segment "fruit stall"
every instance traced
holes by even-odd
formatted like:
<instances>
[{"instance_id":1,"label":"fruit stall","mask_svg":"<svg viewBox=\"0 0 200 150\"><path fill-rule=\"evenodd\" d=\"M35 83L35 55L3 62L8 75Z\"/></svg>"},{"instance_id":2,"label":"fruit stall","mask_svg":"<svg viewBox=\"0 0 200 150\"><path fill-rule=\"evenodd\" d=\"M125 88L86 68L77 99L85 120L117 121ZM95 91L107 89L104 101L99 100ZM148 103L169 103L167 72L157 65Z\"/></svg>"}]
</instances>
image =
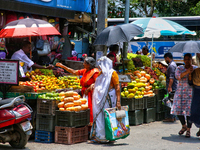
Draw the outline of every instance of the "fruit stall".
<instances>
[{"instance_id":1,"label":"fruit stall","mask_svg":"<svg viewBox=\"0 0 200 150\"><path fill-rule=\"evenodd\" d=\"M129 124L132 125L138 125L144 123L148 123L154 121L159 121L165 119L166 108L165 107L162 102L162 100L164 97L166 93L166 78L165 73L167 69L167 67L161 63L159 62L153 62L152 64L152 68L150 67L151 65L151 60L148 56L129 53L128 52L127 58L130 60L125 64L126 70L125 74L130 76L131 80L131 82L125 83L127 82L121 83L121 104L124 105L129 105Z\"/></svg>"},{"instance_id":2,"label":"fruit stall","mask_svg":"<svg viewBox=\"0 0 200 150\"><path fill-rule=\"evenodd\" d=\"M63 69L59 68L55 70L41 69L37 69L33 71L26 73L26 81L19 81L19 86L12 86L6 94L6 98L15 97L21 95L25 95L27 103L31 106L33 110L31 122L33 127L33 131L32 138L35 138L35 142L50 143L54 142L56 143L69 144L73 144L86 141L88 140L88 125L90 121L90 108L88 110L87 99L81 97L79 94L82 88L80 85L80 80L79 76L73 76L65 73ZM0 93L2 98L4 96Z\"/></svg>"}]
</instances>

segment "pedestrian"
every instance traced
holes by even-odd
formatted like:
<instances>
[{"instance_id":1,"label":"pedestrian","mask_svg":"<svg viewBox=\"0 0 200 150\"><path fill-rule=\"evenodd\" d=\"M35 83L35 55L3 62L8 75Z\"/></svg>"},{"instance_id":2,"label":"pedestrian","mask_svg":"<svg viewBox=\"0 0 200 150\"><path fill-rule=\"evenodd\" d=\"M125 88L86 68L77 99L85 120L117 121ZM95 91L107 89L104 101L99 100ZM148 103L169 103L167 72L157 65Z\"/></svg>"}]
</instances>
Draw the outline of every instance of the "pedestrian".
<instances>
[{"instance_id":1,"label":"pedestrian","mask_svg":"<svg viewBox=\"0 0 200 150\"><path fill-rule=\"evenodd\" d=\"M72 57L77 57L77 53L78 54L75 49L75 43L73 42L71 42L71 50L72 52L71 53Z\"/></svg>"},{"instance_id":2,"label":"pedestrian","mask_svg":"<svg viewBox=\"0 0 200 150\"><path fill-rule=\"evenodd\" d=\"M186 134L185 137L190 137L190 131L192 124L189 120L190 120L190 115L192 96L192 85L191 87L188 83L188 77L191 72L192 74L193 69L195 69L198 67L193 65L192 64L192 58L191 54L188 53L184 55L184 64L186 65L181 65L177 67L175 74L176 79L179 81L177 87L177 89L174 96L173 105L171 109L171 114L177 115L182 125L182 129L177 133L180 135L184 134L186 130ZM186 125L185 117L186 116L187 123Z\"/></svg>"},{"instance_id":3,"label":"pedestrian","mask_svg":"<svg viewBox=\"0 0 200 150\"><path fill-rule=\"evenodd\" d=\"M115 58L113 62L113 67L117 66L116 65L115 63L117 62L117 58L116 57L119 51L119 47L116 43L115 45L111 45L109 48L110 52L107 56L110 54L113 54Z\"/></svg>"},{"instance_id":4,"label":"pedestrian","mask_svg":"<svg viewBox=\"0 0 200 150\"><path fill-rule=\"evenodd\" d=\"M174 91L172 92L176 91L177 85L178 83L176 78L175 77L175 73L177 66L175 62L173 61L173 57L171 53L166 53L164 56L165 61L168 65L167 71L166 74L166 89L168 93L172 93L170 92ZM171 109L168 106L167 108L167 112L165 120L162 121L165 122L174 122L175 120L175 116L170 114Z\"/></svg>"},{"instance_id":5,"label":"pedestrian","mask_svg":"<svg viewBox=\"0 0 200 150\"><path fill-rule=\"evenodd\" d=\"M141 51L137 50L139 51L136 51L137 56L138 55L141 55Z\"/></svg>"},{"instance_id":6,"label":"pedestrian","mask_svg":"<svg viewBox=\"0 0 200 150\"><path fill-rule=\"evenodd\" d=\"M105 55L98 60L98 65L100 70L100 74L96 80L94 88L93 99L93 110L94 120L91 132L91 136L90 134L92 140L87 143L95 143L110 142L106 140L105 134L105 127L104 114L103 109L106 108L114 107L116 106L120 111L121 107L120 98L120 93L119 78L117 73L112 68L112 61L108 58ZM110 104L108 99L111 99Z\"/></svg>"},{"instance_id":7,"label":"pedestrian","mask_svg":"<svg viewBox=\"0 0 200 150\"><path fill-rule=\"evenodd\" d=\"M29 71L32 71L32 66L35 70L36 68L39 69L53 69L53 66L49 65L51 66L44 67L39 65L35 63L27 56L30 52L32 50L31 47L31 43L28 41L23 41L22 44L22 48L14 53L11 58L13 60L19 60L22 65L19 67L22 67L24 72L25 73Z\"/></svg>"},{"instance_id":8,"label":"pedestrian","mask_svg":"<svg viewBox=\"0 0 200 150\"><path fill-rule=\"evenodd\" d=\"M199 130L196 134L198 136L200 136L200 110L199 112L200 104L200 98L199 100L200 96L200 68L198 68L193 71L193 72L189 74L189 84L192 85L193 85L193 95L191 107L191 112L190 121L194 123Z\"/></svg>"},{"instance_id":9,"label":"pedestrian","mask_svg":"<svg viewBox=\"0 0 200 150\"><path fill-rule=\"evenodd\" d=\"M82 97L84 95L88 96L88 106L90 109L90 124L92 125L93 120L92 101L93 88L95 81L98 76L99 72L98 68L95 68L96 64L96 60L91 57L86 57L83 64L84 65L84 69L78 70L74 70L68 67L67 67L60 63L58 63L55 65L64 69L70 73L74 74L75 75L82 75L82 77L80 81L80 83L82 87L81 93Z\"/></svg>"}]
</instances>

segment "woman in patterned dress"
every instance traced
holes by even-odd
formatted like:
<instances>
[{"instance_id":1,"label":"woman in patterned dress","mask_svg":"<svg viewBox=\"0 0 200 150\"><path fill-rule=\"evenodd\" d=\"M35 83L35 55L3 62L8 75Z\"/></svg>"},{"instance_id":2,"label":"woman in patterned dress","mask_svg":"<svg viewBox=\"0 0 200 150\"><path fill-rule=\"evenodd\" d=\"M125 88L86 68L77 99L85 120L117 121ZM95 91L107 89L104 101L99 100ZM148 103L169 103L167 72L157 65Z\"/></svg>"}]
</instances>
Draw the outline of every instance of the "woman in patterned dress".
<instances>
[{"instance_id":1,"label":"woman in patterned dress","mask_svg":"<svg viewBox=\"0 0 200 150\"><path fill-rule=\"evenodd\" d=\"M192 85L191 87L188 83L188 75L192 73L193 69L195 69L198 67L192 65L192 57L190 53L184 55L184 61L185 65L178 66L175 73L175 76L179 82L178 83L177 89L174 98L173 105L171 110L171 114L177 115L182 125L182 129L180 130L178 134L180 135L184 134L185 131L187 131L185 137L190 137L190 130L192 125L189 121L190 119L190 115L192 96ZM185 115L187 120L187 124L186 126Z\"/></svg>"}]
</instances>

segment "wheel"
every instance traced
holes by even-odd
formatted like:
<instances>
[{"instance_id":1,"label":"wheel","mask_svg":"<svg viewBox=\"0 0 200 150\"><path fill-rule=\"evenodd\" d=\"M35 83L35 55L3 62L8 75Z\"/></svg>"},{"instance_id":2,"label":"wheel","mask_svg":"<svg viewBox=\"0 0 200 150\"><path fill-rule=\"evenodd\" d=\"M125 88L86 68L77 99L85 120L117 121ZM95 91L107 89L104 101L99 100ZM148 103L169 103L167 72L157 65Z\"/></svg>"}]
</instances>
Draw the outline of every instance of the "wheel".
<instances>
[{"instance_id":1,"label":"wheel","mask_svg":"<svg viewBox=\"0 0 200 150\"><path fill-rule=\"evenodd\" d=\"M24 148L27 143L30 136L24 133L24 131L18 127L16 127L13 133L14 134L18 135L17 136L17 137L16 141L10 141L9 144L14 148Z\"/></svg>"}]
</instances>

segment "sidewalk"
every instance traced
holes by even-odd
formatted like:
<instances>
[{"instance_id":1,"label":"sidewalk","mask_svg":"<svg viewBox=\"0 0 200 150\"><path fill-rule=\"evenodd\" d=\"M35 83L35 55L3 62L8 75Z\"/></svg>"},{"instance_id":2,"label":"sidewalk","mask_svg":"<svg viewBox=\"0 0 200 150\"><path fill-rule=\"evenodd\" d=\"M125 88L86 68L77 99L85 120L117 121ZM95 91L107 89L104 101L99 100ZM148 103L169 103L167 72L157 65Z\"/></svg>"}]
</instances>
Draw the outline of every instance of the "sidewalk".
<instances>
[{"instance_id":1,"label":"sidewalk","mask_svg":"<svg viewBox=\"0 0 200 150\"><path fill-rule=\"evenodd\" d=\"M176 122L172 123L164 123L160 121L154 122L148 124L144 124L137 126L131 126L131 134L126 139L120 140L113 144L93 144L81 143L72 145L54 144L56 143L49 144L37 143L33 141L29 141L27 145L25 150L103 150L157 150L199 150L200 148L200 141L198 137L196 137L196 132L198 131L198 127L197 129L194 124L191 130L191 138L185 138L185 135L179 136L177 132L181 129L181 125L178 119ZM0 145L0 149L5 150L14 150L7 144L5 145Z\"/></svg>"}]
</instances>

